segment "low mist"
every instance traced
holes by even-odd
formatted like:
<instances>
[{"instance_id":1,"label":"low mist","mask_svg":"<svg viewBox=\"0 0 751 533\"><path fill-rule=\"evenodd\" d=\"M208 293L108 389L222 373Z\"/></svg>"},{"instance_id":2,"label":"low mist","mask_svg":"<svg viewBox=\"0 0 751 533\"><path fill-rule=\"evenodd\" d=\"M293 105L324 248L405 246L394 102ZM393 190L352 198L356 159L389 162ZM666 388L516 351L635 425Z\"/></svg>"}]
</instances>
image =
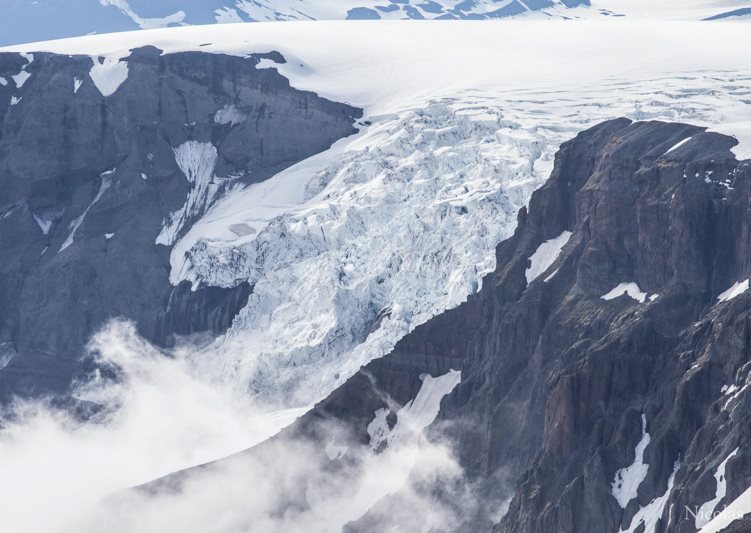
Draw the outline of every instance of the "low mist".
<instances>
[{"instance_id":1,"label":"low mist","mask_svg":"<svg viewBox=\"0 0 751 533\"><path fill-rule=\"evenodd\" d=\"M351 531L368 530L368 520L382 516L406 526L401 531L450 531L460 520L456 513L475 507L450 446L443 442L428 442L421 431L436 418L441 400L459 381L458 371L436 378L425 376L419 396L398 411L396 425L382 427L378 438L388 445L376 451L340 422L328 421L315 432L316 438L285 432L267 441L307 409L267 412L232 385L219 385L194 375L185 359L192 349L186 346L166 355L139 336L131 322L113 321L93 338L88 348L100 367L116 370L117 380L98 372L76 387L75 397L104 407L91 421L83 422L44 401L16 403L5 417L0 435L0 511L4 530L16 533L161 532L336 532L351 523ZM152 480L206 462L212 464L150 484ZM440 499L435 496L436 485L444 488ZM461 505L445 506L447 499ZM264 442L249 452L237 453Z\"/></svg>"}]
</instances>

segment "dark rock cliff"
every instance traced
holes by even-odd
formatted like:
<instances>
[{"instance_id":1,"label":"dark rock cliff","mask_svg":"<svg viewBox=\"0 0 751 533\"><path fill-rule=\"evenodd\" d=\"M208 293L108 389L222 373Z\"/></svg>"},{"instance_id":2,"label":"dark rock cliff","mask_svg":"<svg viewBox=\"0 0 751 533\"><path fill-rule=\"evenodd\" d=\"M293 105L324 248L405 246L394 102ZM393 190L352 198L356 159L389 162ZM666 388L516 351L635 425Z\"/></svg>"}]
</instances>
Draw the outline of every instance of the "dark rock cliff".
<instances>
[{"instance_id":1,"label":"dark rock cliff","mask_svg":"<svg viewBox=\"0 0 751 533\"><path fill-rule=\"evenodd\" d=\"M108 318L122 317L136 321L140 332L153 341L169 347L176 336L204 332L212 334L227 328L252 289L245 285L227 290L170 286L170 247L228 187L262 181L296 162L328 148L335 141L356 131L353 123L362 111L293 88L276 70L255 68L261 58L285 62L277 52L243 58L216 54L182 53L164 55L152 46L134 50L125 58L97 58L36 53L32 55L0 54L0 403L14 394L43 394L64 391L81 367L84 344Z\"/></svg>"},{"instance_id":2,"label":"dark rock cliff","mask_svg":"<svg viewBox=\"0 0 751 533\"><path fill-rule=\"evenodd\" d=\"M497 248L497 269L483 280L482 290L461 306L434 318L405 337L391 354L368 365L300 422L298 429L319 420L347 421L367 443L366 428L376 410L392 402L403 405L418 394L421 373L442 374L452 369L461 369L463 382L443 401L437 424L443 438L449 438L481 502L480 511L467 509L461 531L491 531L499 533L586 533L624 530L680 533L697 531L693 513L716 496L718 466L727 459L725 477L727 493L714 509L718 512L751 484L751 397L748 393L751 327L748 291L724 302L717 299L726 289L751 277L751 164L737 161L729 150L737 141L690 125L620 120L600 124L561 146L550 181L532 196L529 209L520 211L517 232ZM642 460L648 467L633 498L625 498L623 509L611 490L617 472L635 462L638 443L644 438L642 420L649 438ZM538 246L567 231L572 233L556 261L528 284L525 273ZM389 530L398 524L393 512L380 516L376 510L350 526L349 531ZM636 284L642 295L601 298L625 281ZM489 519L508 497L510 506L503 519ZM640 525L649 505L656 520Z\"/></svg>"}]
</instances>

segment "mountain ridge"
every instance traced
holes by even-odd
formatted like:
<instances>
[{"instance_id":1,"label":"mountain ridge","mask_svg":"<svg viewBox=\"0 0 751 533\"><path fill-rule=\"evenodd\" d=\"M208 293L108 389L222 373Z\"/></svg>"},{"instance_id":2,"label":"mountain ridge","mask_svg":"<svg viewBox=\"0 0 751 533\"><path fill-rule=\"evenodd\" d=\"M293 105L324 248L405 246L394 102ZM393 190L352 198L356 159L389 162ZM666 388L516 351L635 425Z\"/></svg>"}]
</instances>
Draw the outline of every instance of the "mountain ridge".
<instances>
[{"instance_id":1,"label":"mountain ridge","mask_svg":"<svg viewBox=\"0 0 751 533\"><path fill-rule=\"evenodd\" d=\"M389 0L383 2L371 0L338 0L334 2L322 2L318 0L214 0L197 2L193 0L172 0L155 3L142 0L74 0L63 5L53 0L11 0L10 4L1 8L4 24L0 31L0 46L64 38L97 33L159 28L182 25L274 21L314 20L435 19L476 20L511 17L529 13L551 11L550 16L564 16L560 12L570 8L589 5L589 0Z\"/></svg>"}]
</instances>

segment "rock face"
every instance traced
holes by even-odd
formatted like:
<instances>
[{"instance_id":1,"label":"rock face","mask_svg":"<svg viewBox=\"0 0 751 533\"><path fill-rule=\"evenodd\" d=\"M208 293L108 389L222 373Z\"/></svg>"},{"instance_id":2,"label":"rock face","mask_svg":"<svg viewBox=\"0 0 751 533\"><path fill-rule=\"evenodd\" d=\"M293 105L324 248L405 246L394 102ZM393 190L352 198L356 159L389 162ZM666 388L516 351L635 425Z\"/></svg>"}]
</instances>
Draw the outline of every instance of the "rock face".
<instances>
[{"instance_id":1,"label":"rock face","mask_svg":"<svg viewBox=\"0 0 751 533\"><path fill-rule=\"evenodd\" d=\"M354 123L362 111L294 89L275 69L257 68L259 62L285 62L277 52L243 58L215 54L183 53L164 55L152 46L133 50L128 57L61 56L50 54L0 54L0 336L0 402L13 395L63 392L80 367L85 344L93 332L112 316L134 320L143 336L168 347L176 336L205 332L214 334L227 328L252 291L247 284L225 290L169 285L169 255L172 244L228 189L264 180L292 164L328 148L335 141L356 131Z\"/></svg>"},{"instance_id":2,"label":"rock face","mask_svg":"<svg viewBox=\"0 0 751 533\"><path fill-rule=\"evenodd\" d=\"M371 363L296 425L299 431L318 420L345 421L367 445L368 427L378 409L404 405L418 394L421 374L441 375L453 369L461 371L461 382L444 400L432 435L449 439L480 501L479 510L465 509L460 531L493 531L499 533L589 533L595 531L694 532L751 485L749 366L751 337L748 280L751 275L751 163L737 161L730 151L736 140L692 126L620 119L606 122L561 145L550 180L533 195L528 210L522 209L515 235L497 247L497 270L483 280L482 289L464 304L429 321L400 341L392 354ZM379 513L376 509L349 526L348 531L392 530L402 512ZM507 513L498 512L508 502Z\"/></svg>"}]
</instances>

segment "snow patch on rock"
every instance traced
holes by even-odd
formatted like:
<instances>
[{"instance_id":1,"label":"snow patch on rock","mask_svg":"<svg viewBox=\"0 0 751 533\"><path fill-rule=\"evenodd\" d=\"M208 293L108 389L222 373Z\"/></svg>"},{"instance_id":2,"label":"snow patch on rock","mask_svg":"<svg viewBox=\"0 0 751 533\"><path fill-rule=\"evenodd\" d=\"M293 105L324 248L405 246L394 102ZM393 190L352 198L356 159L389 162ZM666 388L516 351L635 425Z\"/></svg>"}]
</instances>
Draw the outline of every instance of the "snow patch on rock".
<instances>
[{"instance_id":1,"label":"snow patch on rock","mask_svg":"<svg viewBox=\"0 0 751 533\"><path fill-rule=\"evenodd\" d=\"M601 296L602 299L607 301L612 300L624 295L627 295L640 303L644 303L647 297L647 293L641 291L637 283L633 282L623 282L618 285L607 293Z\"/></svg>"},{"instance_id":2,"label":"snow patch on rock","mask_svg":"<svg viewBox=\"0 0 751 533\"><path fill-rule=\"evenodd\" d=\"M23 69L20 73L10 77L15 81L16 87L20 89L30 77L32 75L24 70Z\"/></svg>"},{"instance_id":3,"label":"snow patch on rock","mask_svg":"<svg viewBox=\"0 0 751 533\"><path fill-rule=\"evenodd\" d=\"M18 74L11 76L11 78L14 82L17 89L21 89L28 79L30 78L31 74L25 70L30 66L34 59L33 54L21 52L20 54L27 62L22 68ZM7 82L2 84L2 85L6 85ZM2 81L5 81L4 77Z\"/></svg>"},{"instance_id":4,"label":"snow patch on rock","mask_svg":"<svg viewBox=\"0 0 751 533\"><path fill-rule=\"evenodd\" d=\"M219 188L217 184L213 182L214 171L218 157L218 152L212 144L195 141L187 141L173 150L177 164L191 186L188 197L183 207L171 214L164 223L161 231L157 237L156 244L169 245L174 243L185 224L193 218L203 213L210 204Z\"/></svg>"},{"instance_id":5,"label":"snow patch on rock","mask_svg":"<svg viewBox=\"0 0 751 533\"><path fill-rule=\"evenodd\" d=\"M543 141L555 132L537 126L531 131L503 118L499 109L484 109L495 116L495 121L475 121L466 108L444 100L420 109L382 118L358 135L338 142L330 150L301 162L266 181L232 193L220 200L172 247L170 279L174 285L185 279L196 285L230 287L247 280L255 290L228 333L204 353L194 355L199 371L220 380L241 380L255 393L275 402L283 398L307 405L319 400L372 359L388 353L403 335L447 308L454 307L479 289L481 277L495 267L495 246L514 231L517 211L549 173L556 144Z\"/></svg>"},{"instance_id":6,"label":"snow patch on rock","mask_svg":"<svg viewBox=\"0 0 751 533\"><path fill-rule=\"evenodd\" d=\"M633 533L639 529L643 523L642 533L655 533L657 524L661 517L671 492L673 488L676 474L680 466L680 462L676 461L674 465L674 469L668 480L668 484L666 492L662 495L655 498L647 505L640 508L631 521L630 526L626 529L620 529L620 533Z\"/></svg>"},{"instance_id":7,"label":"snow patch on rock","mask_svg":"<svg viewBox=\"0 0 751 533\"><path fill-rule=\"evenodd\" d=\"M735 283L728 289L722 293L717 298L719 302L725 302L729 301L738 296L748 291L750 284L750 280L746 279Z\"/></svg>"},{"instance_id":8,"label":"snow patch on rock","mask_svg":"<svg viewBox=\"0 0 751 533\"><path fill-rule=\"evenodd\" d=\"M569 240L572 234L570 231L563 231L560 235L541 244L529 259L530 263L530 267L526 269L525 274L528 285L530 283L555 263L563 248Z\"/></svg>"},{"instance_id":9,"label":"snow patch on rock","mask_svg":"<svg viewBox=\"0 0 751 533\"><path fill-rule=\"evenodd\" d=\"M261 58L256 65L256 69L278 68L281 64L270 58Z\"/></svg>"},{"instance_id":10,"label":"snow patch on rock","mask_svg":"<svg viewBox=\"0 0 751 533\"><path fill-rule=\"evenodd\" d=\"M128 63L115 57L110 57L100 56L97 58L92 58L93 65L89 73L90 77L97 88L104 97L108 97L115 93L120 86L125 82L128 76Z\"/></svg>"},{"instance_id":11,"label":"snow patch on rock","mask_svg":"<svg viewBox=\"0 0 751 533\"><path fill-rule=\"evenodd\" d=\"M246 119L246 115L239 110L232 104L227 104L216 112L214 119L214 123L221 125L231 124L233 126L242 122Z\"/></svg>"},{"instance_id":12,"label":"snow patch on rock","mask_svg":"<svg viewBox=\"0 0 751 533\"><path fill-rule=\"evenodd\" d=\"M699 533L719 533L723 531L735 521L747 516L751 513L751 486L739 496L700 530Z\"/></svg>"},{"instance_id":13,"label":"snow patch on rock","mask_svg":"<svg viewBox=\"0 0 751 533\"><path fill-rule=\"evenodd\" d=\"M422 385L416 397L397 412L397 422L389 436L389 445L404 444L412 435L419 434L435 420L440 411L440 404L444 397L451 393L461 381L461 371L451 370L445 374L435 378L428 374L422 375Z\"/></svg>"},{"instance_id":14,"label":"snow patch on rock","mask_svg":"<svg viewBox=\"0 0 751 533\"><path fill-rule=\"evenodd\" d=\"M621 508L625 509L630 502L637 497L638 488L647 476L649 465L644 462L644 453L651 440L650 436L646 429L647 424L646 417L643 413L641 416L642 430L642 436L635 449L635 458L633 463L629 466L619 470L616 474L612 486L612 493L618 502Z\"/></svg>"},{"instance_id":15,"label":"snow patch on rock","mask_svg":"<svg viewBox=\"0 0 751 533\"><path fill-rule=\"evenodd\" d=\"M99 201L112 183L110 175L115 171L109 171L101 174L102 180L98 192L94 198L81 215L72 221L69 226L70 232L66 239L58 251L59 254L74 242L74 238L77 231L83 222L90 209Z\"/></svg>"},{"instance_id":16,"label":"snow patch on rock","mask_svg":"<svg viewBox=\"0 0 751 533\"><path fill-rule=\"evenodd\" d=\"M37 223L41 230L44 235L48 235L51 228L55 220L55 217L49 217L41 215L33 214L32 216Z\"/></svg>"},{"instance_id":17,"label":"snow patch on rock","mask_svg":"<svg viewBox=\"0 0 751 533\"><path fill-rule=\"evenodd\" d=\"M688 142L692 139L691 135L690 137L684 139L679 142L673 146L665 152L665 155L670 153L679 148Z\"/></svg>"},{"instance_id":18,"label":"snow patch on rock","mask_svg":"<svg viewBox=\"0 0 751 533\"><path fill-rule=\"evenodd\" d=\"M740 398L751 385L751 374L746 376L744 385L740 386L734 384L727 388L724 392L726 396L730 397L723 403L722 410L726 410ZM737 406L737 404L733 408L734 411Z\"/></svg>"},{"instance_id":19,"label":"snow patch on rock","mask_svg":"<svg viewBox=\"0 0 751 533\"><path fill-rule=\"evenodd\" d=\"M390 447L408 445L414 436L418 435L435 420L440 410L440 404L443 398L450 393L461 381L461 371L451 370L445 374L435 378L428 374L422 375L422 385L416 397L400 409L397 413L397 421L393 428L389 429L386 419L390 410L383 408L376 411L374 420L368 425L368 433L371 437L370 444L371 450L380 450L384 444Z\"/></svg>"},{"instance_id":20,"label":"snow patch on rock","mask_svg":"<svg viewBox=\"0 0 751 533\"><path fill-rule=\"evenodd\" d=\"M737 448L727 456L718 467L714 475L716 482L716 486L715 497L700 506L695 518L695 527L700 530L711 521L714 515L715 510L718 504L725 498L727 489L726 476L726 468L728 461L738 454L739 448Z\"/></svg>"}]
</instances>

